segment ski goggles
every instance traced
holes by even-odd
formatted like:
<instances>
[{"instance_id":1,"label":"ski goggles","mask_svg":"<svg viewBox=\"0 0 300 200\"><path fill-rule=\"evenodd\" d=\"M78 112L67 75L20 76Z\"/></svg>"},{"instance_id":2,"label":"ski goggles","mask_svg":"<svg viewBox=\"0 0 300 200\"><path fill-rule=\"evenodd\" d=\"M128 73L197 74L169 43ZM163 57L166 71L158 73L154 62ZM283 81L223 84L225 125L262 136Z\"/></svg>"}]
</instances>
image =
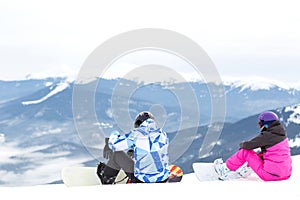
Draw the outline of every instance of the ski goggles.
<instances>
[{"instance_id":1,"label":"ski goggles","mask_svg":"<svg viewBox=\"0 0 300 200\"><path fill-rule=\"evenodd\" d=\"M258 122L258 126L260 127L264 126L263 123L265 121L261 120Z\"/></svg>"}]
</instances>

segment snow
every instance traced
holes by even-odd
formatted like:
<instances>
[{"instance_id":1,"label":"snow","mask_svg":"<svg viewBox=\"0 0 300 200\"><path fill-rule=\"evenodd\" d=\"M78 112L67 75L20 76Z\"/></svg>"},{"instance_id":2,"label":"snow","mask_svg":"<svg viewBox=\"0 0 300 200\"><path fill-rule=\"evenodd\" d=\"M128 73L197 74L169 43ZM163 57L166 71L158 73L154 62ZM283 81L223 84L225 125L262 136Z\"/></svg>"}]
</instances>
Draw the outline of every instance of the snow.
<instances>
[{"instance_id":1,"label":"snow","mask_svg":"<svg viewBox=\"0 0 300 200\"><path fill-rule=\"evenodd\" d=\"M155 184L139 184L117 185L88 186L84 187L67 187L61 184L29 186L23 187L0 187L0 194L7 199L28 199L30 200L41 199L45 200L64 199L80 200L85 199L128 199L132 198L137 199L222 199L238 199L236 200L246 199L300 199L300 193L299 187L300 181L300 155L293 156L293 174L289 180L272 182L254 181L222 181L200 182L198 181L193 173L184 175L184 177L181 183Z\"/></svg>"},{"instance_id":2,"label":"snow","mask_svg":"<svg viewBox=\"0 0 300 200\"><path fill-rule=\"evenodd\" d=\"M300 124L300 104L292 106L289 106L285 108L285 112L292 112L292 113L288 119L287 118L287 123L288 125L291 121L292 122L296 124Z\"/></svg>"},{"instance_id":3,"label":"snow","mask_svg":"<svg viewBox=\"0 0 300 200\"><path fill-rule=\"evenodd\" d=\"M291 148L300 147L300 137L298 136L296 137L294 138L296 139L293 139L289 140L289 145Z\"/></svg>"},{"instance_id":4,"label":"snow","mask_svg":"<svg viewBox=\"0 0 300 200\"><path fill-rule=\"evenodd\" d=\"M279 81L257 76L239 77L235 77L225 76L221 79L223 79L224 85L231 86L231 88L241 88L241 92L245 91L243 90L249 89L253 91L262 90L269 90L277 86L279 88L285 90L291 90L293 89L300 90L300 86L299 83L290 83Z\"/></svg>"},{"instance_id":5,"label":"snow","mask_svg":"<svg viewBox=\"0 0 300 200\"><path fill-rule=\"evenodd\" d=\"M69 83L67 82L64 82L60 83L48 94L40 99L31 101L26 101L21 103L24 105L27 105L38 104L43 102L50 98L51 96L55 96L54 95L63 91L67 88L69 87Z\"/></svg>"},{"instance_id":6,"label":"snow","mask_svg":"<svg viewBox=\"0 0 300 200\"><path fill-rule=\"evenodd\" d=\"M38 129L37 131L32 134L32 137L39 137L47 135L51 135L58 134L62 133L62 129L60 128L56 128L52 129L46 129L42 131Z\"/></svg>"}]
</instances>

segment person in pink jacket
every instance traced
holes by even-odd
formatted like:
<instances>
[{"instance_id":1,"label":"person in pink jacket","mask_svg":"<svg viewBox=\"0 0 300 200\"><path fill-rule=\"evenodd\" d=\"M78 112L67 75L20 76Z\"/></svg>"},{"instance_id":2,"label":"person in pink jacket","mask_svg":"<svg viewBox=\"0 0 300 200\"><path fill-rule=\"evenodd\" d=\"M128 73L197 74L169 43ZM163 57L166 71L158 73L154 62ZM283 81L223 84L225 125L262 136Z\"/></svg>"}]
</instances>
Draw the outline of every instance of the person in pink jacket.
<instances>
[{"instance_id":1,"label":"person in pink jacket","mask_svg":"<svg viewBox=\"0 0 300 200\"><path fill-rule=\"evenodd\" d=\"M222 159L216 159L214 162L214 166L220 180L224 180L228 179L228 175L233 171L237 172L241 176L246 177L249 173L249 166L263 181L275 181L288 179L291 175L292 171L292 161L286 131L282 124L281 124L277 115L273 112L268 111L260 114L258 119L261 132L258 136L248 141L240 142L240 149L223 163ZM256 149L260 149L259 153L256 153Z\"/></svg>"}]
</instances>

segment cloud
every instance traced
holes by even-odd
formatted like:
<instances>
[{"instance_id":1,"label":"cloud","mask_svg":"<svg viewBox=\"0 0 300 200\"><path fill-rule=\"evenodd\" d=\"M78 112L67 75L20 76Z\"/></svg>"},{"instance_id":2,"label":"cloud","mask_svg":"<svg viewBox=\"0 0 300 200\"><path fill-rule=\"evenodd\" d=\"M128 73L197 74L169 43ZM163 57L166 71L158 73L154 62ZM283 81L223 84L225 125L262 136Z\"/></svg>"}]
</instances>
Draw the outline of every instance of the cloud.
<instances>
[{"instance_id":1,"label":"cloud","mask_svg":"<svg viewBox=\"0 0 300 200\"><path fill-rule=\"evenodd\" d=\"M1 133L0 134L0 144L4 143L5 141L5 135Z\"/></svg>"},{"instance_id":2,"label":"cloud","mask_svg":"<svg viewBox=\"0 0 300 200\"><path fill-rule=\"evenodd\" d=\"M40 151L50 146L47 145L39 146L33 146L25 148L21 148L17 146L17 143L2 143L0 147L0 158L2 166L7 165L21 165L12 170L6 169L0 169L0 184L7 186L13 186L36 185L45 184L60 180L61 179L60 174L63 167L70 166L80 166L85 162L89 161L91 159L89 157L85 157L67 158L71 152L67 151L52 153L44 153ZM26 163L24 167L25 161Z\"/></svg>"}]
</instances>

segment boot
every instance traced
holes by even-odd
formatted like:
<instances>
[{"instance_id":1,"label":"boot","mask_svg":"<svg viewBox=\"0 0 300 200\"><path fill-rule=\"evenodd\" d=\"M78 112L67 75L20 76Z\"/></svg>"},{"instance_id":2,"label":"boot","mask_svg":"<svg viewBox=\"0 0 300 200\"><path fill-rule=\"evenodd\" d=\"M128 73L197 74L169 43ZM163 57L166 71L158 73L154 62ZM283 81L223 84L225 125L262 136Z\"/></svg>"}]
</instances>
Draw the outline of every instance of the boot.
<instances>
[{"instance_id":1,"label":"boot","mask_svg":"<svg viewBox=\"0 0 300 200\"><path fill-rule=\"evenodd\" d=\"M214 162L214 168L217 174L218 174L218 178L221 180L227 180L229 176L229 173L232 171L228 169L226 165L220 157L218 160L217 158Z\"/></svg>"},{"instance_id":2,"label":"boot","mask_svg":"<svg viewBox=\"0 0 300 200\"><path fill-rule=\"evenodd\" d=\"M246 177L250 176L253 170L247 165L247 162L237 170L236 171L242 178L246 178Z\"/></svg>"},{"instance_id":3,"label":"boot","mask_svg":"<svg viewBox=\"0 0 300 200\"><path fill-rule=\"evenodd\" d=\"M115 182L115 180L119 171L109 167L103 163L101 161L98 165L97 170L97 174L100 179L101 183L104 184L114 184Z\"/></svg>"}]
</instances>

